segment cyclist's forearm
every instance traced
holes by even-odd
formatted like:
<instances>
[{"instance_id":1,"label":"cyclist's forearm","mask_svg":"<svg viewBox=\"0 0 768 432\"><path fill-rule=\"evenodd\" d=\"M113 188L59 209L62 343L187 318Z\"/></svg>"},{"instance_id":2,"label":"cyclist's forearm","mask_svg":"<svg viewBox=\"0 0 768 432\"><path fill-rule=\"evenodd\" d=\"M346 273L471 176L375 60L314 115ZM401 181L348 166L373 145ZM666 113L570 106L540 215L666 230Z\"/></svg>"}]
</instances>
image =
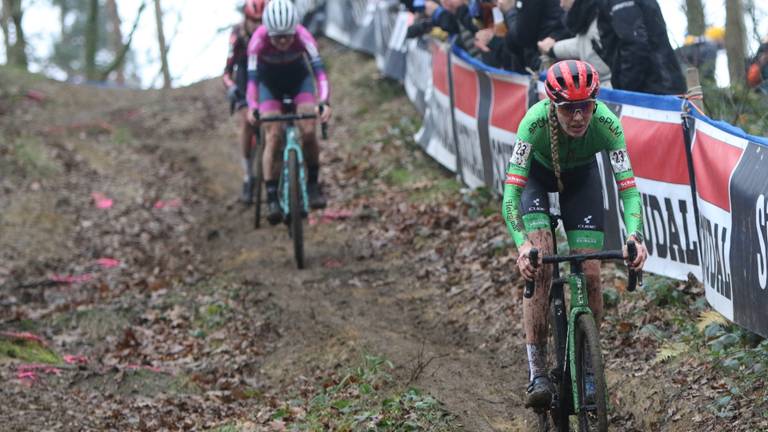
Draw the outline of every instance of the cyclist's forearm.
<instances>
[{"instance_id":1,"label":"cyclist's forearm","mask_svg":"<svg viewBox=\"0 0 768 432\"><path fill-rule=\"evenodd\" d=\"M527 238L525 231L524 223L519 208L520 201L523 188L519 186L509 183L509 179L510 173L508 173L504 188L502 208L502 214L509 232L516 244L518 248L523 245Z\"/></svg>"},{"instance_id":2,"label":"cyclist's forearm","mask_svg":"<svg viewBox=\"0 0 768 432\"><path fill-rule=\"evenodd\" d=\"M642 199L638 189L637 189L634 176L631 172L620 173L615 175L616 182L618 187L624 210L623 216L628 235L637 233L642 234L643 230Z\"/></svg>"}]
</instances>

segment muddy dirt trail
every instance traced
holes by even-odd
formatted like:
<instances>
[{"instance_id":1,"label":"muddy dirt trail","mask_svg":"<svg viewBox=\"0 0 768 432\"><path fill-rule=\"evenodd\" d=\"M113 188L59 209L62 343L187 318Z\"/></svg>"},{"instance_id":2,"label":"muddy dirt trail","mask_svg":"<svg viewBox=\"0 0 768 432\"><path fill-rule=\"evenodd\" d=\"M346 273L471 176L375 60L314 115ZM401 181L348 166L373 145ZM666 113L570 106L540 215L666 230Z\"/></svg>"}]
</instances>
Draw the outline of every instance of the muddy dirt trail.
<instances>
[{"instance_id":1,"label":"muddy dirt trail","mask_svg":"<svg viewBox=\"0 0 768 432\"><path fill-rule=\"evenodd\" d=\"M229 117L220 82L212 80L167 93L76 87L1 71L7 79L0 80L0 125L7 139L0 146L0 400L0 430L209 430L224 431L283 430L309 418L312 430L419 430L528 431L535 419L521 404L527 377L521 322L521 283L514 269L514 254L494 199L465 191L412 143L420 118L397 83L379 79L374 60L325 41L322 47L333 85L334 118L330 141L323 143L321 179L329 197L329 209L313 213L305 225L306 270L297 270L285 226L252 228L252 211L236 201L242 175L234 119ZM727 388L719 377L695 373L689 380L668 381L669 372L650 363L659 340L627 318L643 304L639 296L611 311L619 331L606 331L603 343L609 369L613 430L691 431L729 421L699 414L697 399L721 397ZM337 390L350 399L375 391L399 392L401 396L377 401L375 413L351 412L348 400L326 401L326 396ZM387 383L356 381L366 373L346 373L369 356L390 360ZM441 402L436 415L431 401L408 390L413 387ZM750 422L730 421L733 430L755 430ZM604 284L620 286L620 278L608 271ZM328 417L356 416L341 426ZM385 410L398 419L384 428ZM311 412L325 403L323 414Z\"/></svg>"},{"instance_id":2,"label":"muddy dirt trail","mask_svg":"<svg viewBox=\"0 0 768 432\"><path fill-rule=\"evenodd\" d=\"M264 359L263 371L273 380L290 379L300 373L308 373L319 360L346 363L357 353L364 351L382 355L398 366L398 376L403 382L423 389L445 404L447 410L456 415L467 430L522 430L529 419L518 395L526 380L525 359L520 356L503 359L477 348L483 340L456 322L448 322L435 300L446 292L439 282L417 277L423 265L399 247L381 245L373 231L384 232L395 229L355 208L353 219L343 224L319 223L306 227L305 245L308 267L300 272L295 269L292 246L285 227L267 227L254 231L249 229L252 212L235 205L213 219L220 223L212 226L220 235L210 245L216 268L227 268L254 283L278 305L281 311L280 327L283 332L275 350ZM393 83L379 83L371 60L329 44L327 48L339 51L330 58L334 82L335 117L331 140L323 150L323 175L329 185L331 209L356 205L355 197L376 191L362 191L354 177L340 179L366 158L360 149L371 144L367 127L376 135L391 121L396 124L405 118L416 118L417 114L403 97L390 98L381 106L369 106L370 100L359 95L369 86L389 86ZM223 145L212 154L200 157L208 174L223 194L216 197L223 202L232 199L235 184L230 177L214 173L238 172L238 166ZM404 150L400 157L412 157L413 150ZM437 171L435 175L450 178L449 174Z\"/></svg>"}]
</instances>

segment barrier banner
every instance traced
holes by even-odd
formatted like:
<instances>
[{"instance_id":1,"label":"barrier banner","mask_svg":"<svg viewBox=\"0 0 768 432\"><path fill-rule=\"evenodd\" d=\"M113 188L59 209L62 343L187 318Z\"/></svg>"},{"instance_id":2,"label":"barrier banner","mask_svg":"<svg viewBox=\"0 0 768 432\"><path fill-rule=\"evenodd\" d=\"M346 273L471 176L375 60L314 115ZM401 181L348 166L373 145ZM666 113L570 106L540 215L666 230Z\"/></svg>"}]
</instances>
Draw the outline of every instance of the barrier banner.
<instances>
[{"instance_id":1,"label":"barrier banner","mask_svg":"<svg viewBox=\"0 0 768 432\"><path fill-rule=\"evenodd\" d=\"M628 92L605 89L597 97L607 103L620 119L623 132L616 126L616 133L623 133L637 186L643 200L644 237L649 256L645 268L651 272L683 280L687 279L689 273L700 275L699 246L683 129L681 121L681 100L670 96L652 96ZM607 195L603 198L610 216L606 219L606 246L618 247L628 235L623 222L623 209L613 175L612 164L619 163L627 157L623 152L611 152L599 159ZM611 121L605 118L597 118L602 122Z\"/></svg>"},{"instance_id":2,"label":"barrier banner","mask_svg":"<svg viewBox=\"0 0 768 432\"><path fill-rule=\"evenodd\" d=\"M471 65L454 49L451 54L451 72L454 95L454 125L456 129L456 144L460 158L459 162L461 169L460 173L465 184L471 188L486 186L486 173L480 136L480 84L479 75ZM484 95L487 101L489 95Z\"/></svg>"},{"instance_id":3,"label":"barrier banner","mask_svg":"<svg viewBox=\"0 0 768 432\"><path fill-rule=\"evenodd\" d=\"M406 36L408 27L413 23L413 14L406 11L402 11L397 14L391 34L385 49L384 66L381 70L384 76L400 81L404 80L406 65L407 46L406 45Z\"/></svg>"},{"instance_id":4,"label":"barrier banner","mask_svg":"<svg viewBox=\"0 0 768 432\"><path fill-rule=\"evenodd\" d=\"M410 39L406 41L406 68L403 82L408 97L422 115L424 115L426 108L426 102L432 90L432 56L429 47L429 39L423 38Z\"/></svg>"},{"instance_id":5,"label":"barrier banner","mask_svg":"<svg viewBox=\"0 0 768 432\"><path fill-rule=\"evenodd\" d=\"M457 154L453 128L452 113L450 65L450 58L447 44L430 39L432 79L433 87L426 102L427 107L422 128L415 136L415 140L421 144L427 154L451 171L457 172Z\"/></svg>"},{"instance_id":6,"label":"barrier banner","mask_svg":"<svg viewBox=\"0 0 768 432\"><path fill-rule=\"evenodd\" d=\"M488 73L491 87L490 110L488 125L492 164L493 180L493 189L502 194L508 161L511 159L518 127L527 110L530 78L525 75L504 73Z\"/></svg>"},{"instance_id":7,"label":"barrier banner","mask_svg":"<svg viewBox=\"0 0 768 432\"><path fill-rule=\"evenodd\" d=\"M716 122L695 112L696 124L692 152L699 212L699 227L701 242L702 278L705 286L707 300L717 311L738 324L764 336L768 336L768 309L766 237L766 214L765 195L768 190L768 179L764 174L768 166L765 155L768 150L768 142L745 134L740 130L721 122Z\"/></svg>"},{"instance_id":8,"label":"barrier banner","mask_svg":"<svg viewBox=\"0 0 768 432\"><path fill-rule=\"evenodd\" d=\"M374 55L377 67L379 71L384 71L385 67L385 60L388 49L389 41L392 35L392 31L395 23L395 14L392 10L393 6L397 8L397 3L393 3L386 1L377 1L374 17L374 21L375 51Z\"/></svg>"},{"instance_id":9,"label":"barrier banner","mask_svg":"<svg viewBox=\"0 0 768 432\"><path fill-rule=\"evenodd\" d=\"M371 54L375 54L375 38L373 21L377 0L328 0L326 7L328 17L326 22L325 35L348 47Z\"/></svg>"}]
</instances>

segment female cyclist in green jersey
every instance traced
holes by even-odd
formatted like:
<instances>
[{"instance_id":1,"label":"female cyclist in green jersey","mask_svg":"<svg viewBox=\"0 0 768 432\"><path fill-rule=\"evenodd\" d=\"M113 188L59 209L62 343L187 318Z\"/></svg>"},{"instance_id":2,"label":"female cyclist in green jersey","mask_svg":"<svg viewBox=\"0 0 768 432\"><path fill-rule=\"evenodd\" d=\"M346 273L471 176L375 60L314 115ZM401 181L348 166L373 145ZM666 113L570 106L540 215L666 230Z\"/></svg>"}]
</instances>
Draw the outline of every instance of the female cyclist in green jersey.
<instances>
[{"instance_id":1,"label":"female cyclist in green jersey","mask_svg":"<svg viewBox=\"0 0 768 432\"><path fill-rule=\"evenodd\" d=\"M635 269L641 270L648 253L643 244L642 201L636 186L620 122L608 107L595 99L599 89L599 75L590 63L567 59L549 67L545 84L547 98L531 106L520 124L512 157L509 162L505 183L502 213L519 252L518 267L525 280L535 280L537 287L532 298L523 300L524 322L530 378L525 405L533 407L548 407L551 401L551 388L545 364L549 290L551 275L550 269L532 266L528 252L535 247L545 256L554 252L550 224L548 192L558 192L562 218L572 253L588 253L603 249L603 224L604 212L601 179L595 154L607 150L622 202L624 220L629 238L638 243L638 259L628 264ZM584 262L590 306L599 322L603 311L599 261Z\"/></svg>"}]
</instances>

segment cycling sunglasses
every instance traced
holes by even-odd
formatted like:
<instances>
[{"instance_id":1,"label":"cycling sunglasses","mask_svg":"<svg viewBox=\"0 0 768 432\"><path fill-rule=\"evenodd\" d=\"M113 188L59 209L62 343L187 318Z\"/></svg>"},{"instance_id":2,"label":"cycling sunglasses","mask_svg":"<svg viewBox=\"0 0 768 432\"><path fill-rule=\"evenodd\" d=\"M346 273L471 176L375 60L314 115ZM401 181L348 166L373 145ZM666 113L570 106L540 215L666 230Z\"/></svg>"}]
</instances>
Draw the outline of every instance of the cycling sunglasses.
<instances>
[{"instance_id":1,"label":"cycling sunglasses","mask_svg":"<svg viewBox=\"0 0 768 432\"><path fill-rule=\"evenodd\" d=\"M563 102L555 103L555 105L560 111L569 115L575 115L577 111L582 113L582 114L593 111L595 107L595 101L596 100L592 99L585 100L576 102Z\"/></svg>"}]
</instances>

